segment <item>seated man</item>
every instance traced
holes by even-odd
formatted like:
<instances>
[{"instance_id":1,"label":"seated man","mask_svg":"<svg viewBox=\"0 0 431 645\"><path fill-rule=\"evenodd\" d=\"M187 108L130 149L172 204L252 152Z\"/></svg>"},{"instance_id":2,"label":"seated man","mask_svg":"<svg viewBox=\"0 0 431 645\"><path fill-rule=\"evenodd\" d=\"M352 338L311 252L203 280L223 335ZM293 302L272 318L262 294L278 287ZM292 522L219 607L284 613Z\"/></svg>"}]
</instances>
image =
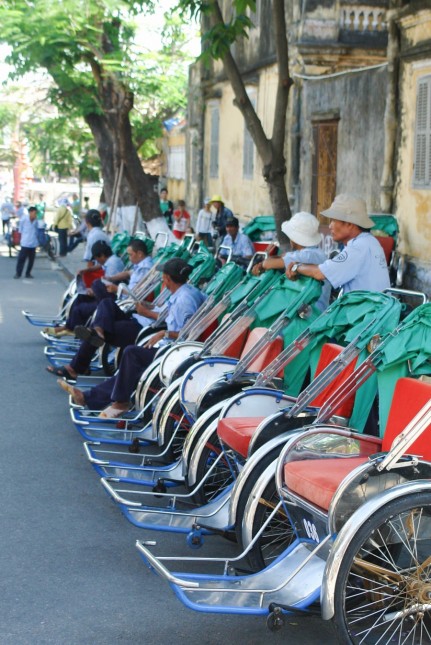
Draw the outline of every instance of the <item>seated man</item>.
<instances>
[{"instance_id":1,"label":"seated man","mask_svg":"<svg viewBox=\"0 0 431 645\"><path fill-rule=\"evenodd\" d=\"M334 288L342 288L344 293L357 290L383 291L390 286L388 269L383 249L379 242L369 231L374 226L374 222L369 218L364 200L355 196L347 194L341 194L336 196L330 208L322 212L323 216L330 218L330 231L335 242L344 244L344 248L333 258L320 263L314 263L290 262L285 273L289 279L294 279L299 275L304 275L320 280L328 280Z\"/></svg>"},{"instance_id":2,"label":"seated man","mask_svg":"<svg viewBox=\"0 0 431 645\"><path fill-rule=\"evenodd\" d=\"M239 232L239 220L235 217L231 217L226 220L226 229L227 233L222 240L221 245L232 249L232 259L245 264L251 259L254 254L254 248L252 243L246 234ZM227 252L222 248L219 253L220 258L227 257Z\"/></svg>"},{"instance_id":3,"label":"seated man","mask_svg":"<svg viewBox=\"0 0 431 645\"><path fill-rule=\"evenodd\" d=\"M183 259L173 258L165 263L160 269L163 273L163 282L165 286L171 293L168 303L167 330L155 333L149 340L144 347L132 346L126 348L123 354L118 372L115 376L84 392L63 380L58 380L59 385L69 393L77 404L86 405L91 409L101 409L105 406L109 406L100 416L107 418L117 418L130 407L130 399L144 370L150 365L156 352L155 345L164 343L177 338L182 328L207 297L195 287L186 283L192 269Z\"/></svg>"},{"instance_id":4,"label":"seated man","mask_svg":"<svg viewBox=\"0 0 431 645\"><path fill-rule=\"evenodd\" d=\"M298 212L291 219L282 223L281 229L289 239L292 250L288 252L282 257L270 257L255 265L252 270L253 275L258 275L267 270L278 269L285 271L288 265L293 262L320 264L326 260L325 252L318 246L321 240L319 229L319 223L316 217L310 213L306 212ZM331 290L329 282L325 279L321 295L316 304L319 311L323 311L328 307Z\"/></svg>"},{"instance_id":5,"label":"seated man","mask_svg":"<svg viewBox=\"0 0 431 645\"><path fill-rule=\"evenodd\" d=\"M136 307L136 313L126 312L119 308L113 298L107 297L98 304L91 328L77 326L74 330L76 335L83 340L71 363L60 368L49 365L46 370L56 375L71 378L76 378L77 374L85 374L88 370L96 348L104 344L104 338L113 345L123 347L134 343L143 325L148 325L147 318L156 319L158 314L148 306L138 303ZM134 268L117 274L110 278L118 281L129 279L129 290L133 290L146 275L152 266L152 258L147 255L147 248L143 240L132 240L129 245L127 251ZM105 285L108 293L117 293L119 286L111 282ZM144 322L139 316L147 317Z\"/></svg>"},{"instance_id":6,"label":"seated man","mask_svg":"<svg viewBox=\"0 0 431 645\"><path fill-rule=\"evenodd\" d=\"M71 306L65 324L60 326L44 328L46 332L56 337L61 337L65 335L73 335L73 331L76 326L85 324L96 309L101 300L107 297L115 298L114 293L109 293L103 280L99 279L93 282L92 286L86 289L84 293L78 293ZM112 252L111 248L104 240L98 240L92 247L93 258L97 263L98 268L103 267L104 273L104 280L108 279L114 282L119 280L120 276L124 275L124 264L122 260Z\"/></svg>"}]
</instances>

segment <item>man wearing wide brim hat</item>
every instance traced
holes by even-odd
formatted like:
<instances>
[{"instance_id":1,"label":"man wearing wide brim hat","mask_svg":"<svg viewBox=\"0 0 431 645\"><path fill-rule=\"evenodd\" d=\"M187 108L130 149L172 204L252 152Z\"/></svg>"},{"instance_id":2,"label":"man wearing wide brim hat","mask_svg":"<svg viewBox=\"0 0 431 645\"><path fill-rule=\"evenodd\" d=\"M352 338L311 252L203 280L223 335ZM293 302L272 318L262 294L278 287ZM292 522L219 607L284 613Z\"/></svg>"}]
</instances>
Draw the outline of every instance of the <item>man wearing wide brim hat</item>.
<instances>
[{"instance_id":1,"label":"man wearing wide brim hat","mask_svg":"<svg viewBox=\"0 0 431 645\"><path fill-rule=\"evenodd\" d=\"M224 205L224 201L221 195L213 195L210 201L210 205L214 207L216 211L215 217L213 223L213 227L220 237L224 237L226 234L226 220L230 218L234 217L232 211Z\"/></svg>"},{"instance_id":2,"label":"man wearing wide brim hat","mask_svg":"<svg viewBox=\"0 0 431 645\"><path fill-rule=\"evenodd\" d=\"M309 276L319 280L328 280L333 288L342 288L344 293L356 290L382 291L390 286L388 268L383 250L379 242L369 231L375 223L368 216L364 200L356 196L348 194L341 194L336 196L330 207L320 214L330 219L329 227L333 240L345 247L333 258L327 260L320 264L291 262L287 268L286 274L288 278L294 279L299 275Z\"/></svg>"},{"instance_id":3,"label":"man wearing wide brim hat","mask_svg":"<svg viewBox=\"0 0 431 645\"><path fill-rule=\"evenodd\" d=\"M258 275L267 270L276 269L286 270L290 263L296 263L319 264L326 260L325 254L319 246L321 239L321 235L319 231L319 223L317 219L313 214L303 211L293 215L291 219L282 223L281 228L290 241L291 250L286 253L283 257L270 257L259 263L254 266L252 271L254 275ZM331 288L329 282L325 281L323 286L321 295L316 304L319 311L323 311L328 307Z\"/></svg>"}]
</instances>

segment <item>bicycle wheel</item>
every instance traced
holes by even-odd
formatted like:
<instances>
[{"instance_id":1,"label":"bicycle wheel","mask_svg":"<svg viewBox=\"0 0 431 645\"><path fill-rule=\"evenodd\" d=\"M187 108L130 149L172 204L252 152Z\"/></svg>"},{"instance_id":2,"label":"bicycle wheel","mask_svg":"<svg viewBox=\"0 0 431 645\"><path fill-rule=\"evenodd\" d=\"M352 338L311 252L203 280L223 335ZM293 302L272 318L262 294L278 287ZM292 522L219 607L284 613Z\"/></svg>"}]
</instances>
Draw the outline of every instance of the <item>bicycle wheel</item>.
<instances>
[{"instance_id":1,"label":"bicycle wheel","mask_svg":"<svg viewBox=\"0 0 431 645\"><path fill-rule=\"evenodd\" d=\"M216 497L227 487L232 483L234 479L232 471L226 458L223 452L216 432L214 432L204 446L197 445L195 449L200 451L199 460L196 469L196 479L198 483L202 481L207 474L209 469L214 466L211 474L207 476L203 484L198 490L195 495L195 500L199 505L203 505L209 502ZM215 461L217 463L214 467Z\"/></svg>"},{"instance_id":2,"label":"bicycle wheel","mask_svg":"<svg viewBox=\"0 0 431 645\"><path fill-rule=\"evenodd\" d=\"M431 643L431 494L421 493L396 499L382 507L359 528L345 553L336 582L334 598L335 608L334 622L340 642L353 644L402 643L406 645L423 645Z\"/></svg>"},{"instance_id":3,"label":"bicycle wheel","mask_svg":"<svg viewBox=\"0 0 431 645\"><path fill-rule=\"evenodd\" d=\"M163 430L164 439L163 443L163 447L167 446L172 439L172 441L169 452L169 457L175 460L179 459L183 449L184 441L190 429L190 423L186 418L180 404L178 391L169 399L163 413L167 415Z\"/></svg>"},{"instance_id":4,"label":"bicycle wheel","mask_svg":"<svg viewBox=\"0 0 431 645\"><path fill-rule=\"evenodd\" d=\"M244 550L259 532L278 504L280 500L276 487L274 475L271 473L262 494L258 496L253 492L267 467L277 459L280 447L266 455L257 465L245 486L238 505L236 529L237 538ZM282 505L260 534L248 553L248 561L253 571L260 571L273 562L296 538L295 530ZM246 506L249 499L251 503L247 513L247 526L245 523L246 519L244 515Z\"/></svg>"}]
</instances>

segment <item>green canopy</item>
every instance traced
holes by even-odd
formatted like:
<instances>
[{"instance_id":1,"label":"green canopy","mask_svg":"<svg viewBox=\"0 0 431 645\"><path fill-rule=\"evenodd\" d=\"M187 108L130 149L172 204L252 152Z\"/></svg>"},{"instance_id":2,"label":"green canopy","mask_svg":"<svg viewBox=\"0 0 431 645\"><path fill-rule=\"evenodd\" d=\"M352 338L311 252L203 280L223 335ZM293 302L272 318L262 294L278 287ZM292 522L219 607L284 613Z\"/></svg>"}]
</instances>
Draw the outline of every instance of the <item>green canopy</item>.
<instances>
[{"instance_id":1,"label":"green canopy","mask_svg":"<svg viewBox=\"0 0 431 645\"><path fill-rule=\"evenodd\" d=\"M240 266L233 262L228 262L219 269L213 276L204 291L209 295L213 294L219 296L229 291L239 284L244 275L244 271Z\"/></svg>"},{"instance_id":2,"label":"green canopy","mask_svg":"<svg viewBox=\"0 0 431 645\"><path fill-rule=\"evenodd\" d=\"M416 308L409 316L408 315L395 331L387 336L376 350L377 357L376 362L378 373L380 433L384 433L395 386L398 379L404 376L418 376L422 374L431 374L431 303L426 303Z\"/></svg>"},{"instance_id":3,"label":"green canopy","mask_svg":"<svg viewBox=\"0 0 431 645\"><path fill-rule=\"evenodd\" d=\"M373 233L382 232L396 239L399 231L398 223L394 215L388 214L370 214L369 216L375 223L372 229L371 229Z\"/></svg>"},{"instance_id":4,"label":"green canopy","mask_svg":"<svg viewBox=\"0 0 431 645\"><path fill-rule=\"evenodd\" d=\"M228 311L231 311L241 302L246 298L249 306L261 295L272 286L284 278L282 273L275 271L267 271L258 276L247 274L235 290L231 293L231 305Z\"/></svg>"},{"instance_id":5,"label":"green canopy","mask_svg":"<svg viewBox=\"0 0 431 645\"><path fill-rule=\"evenodd\" d=\"M309 361L311 375L315 374L322 346L326 342L332 341L345 346L355 340L355 345L360 351L357 361L358 366L368 355L367 345L373 336L386 334L394 329L398 323L401 306L395 298L382 293L363 291L355 291L344 295L332 304L328 309L309 325L309 330L313 337L309 345L298 355ZM350 423L356 429L362 432L377 390L377 381L375 376L370 378L361 386L355 398L355 402ZM296 358L285 371L285 382L287 394L292 394L292 383L297 384Z\"/></svg>"},{"instance_id":6,"label":"green canopy","mask_svg":"<svg viewBox=\"0 0 431 645\"><path fill-rule=\"evenodd\" d=\"M273 215L263 215L261 216L257 216L249 223L243 228L243 232L253 241L259 241L265 233L270 232L275 232L276 228L275 219Z\"/></svg>"}]
</instances>

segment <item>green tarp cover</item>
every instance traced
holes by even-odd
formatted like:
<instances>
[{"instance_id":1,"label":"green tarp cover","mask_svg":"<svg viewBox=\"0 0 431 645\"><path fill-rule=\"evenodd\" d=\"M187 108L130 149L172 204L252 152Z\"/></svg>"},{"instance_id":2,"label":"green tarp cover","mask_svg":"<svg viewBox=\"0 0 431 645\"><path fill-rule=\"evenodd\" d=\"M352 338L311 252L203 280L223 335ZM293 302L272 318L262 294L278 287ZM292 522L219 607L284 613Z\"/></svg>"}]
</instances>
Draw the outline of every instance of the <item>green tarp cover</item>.
<instances>
[{"instance_id":1,"label":"green tarp cover","mask_svg":"<svg viewBox=\"0 0 431 645\"><path fill-rule=\"evenodd\" d=\"M211 278L215 272L216 262L215 257L206 252L200 252L200 251L188 259L188 264L194 268L189 279L192 284L198 284L202 280Z\"/></svg>"},{"instance_id":2,"label":"green tarp cover","mask_svg":"<svg viewBox=\"0 0 431 645\"><path fill-rule=\"evenodd\" d=\"M302 304L314 302L320 296L322 283L311 278L303 277L294 281L288 279L283 275L278 284L274 285L268 293L256 306L256 311L257 317L255 326L268 326L285 311L288 307L292 310L292 314L296 315L297 308Z\"/></svg>"},{"instance_id":3,"label":"green tarp cover","mask_svg":"<svg viewBox=\"0 0 431 645\"><path fill-rule=\"evenodd\" d=\"M244 279L232 293L231 296L231 305L228 310L231 311L241 302L246 298L249 306L251 306L256 299L272 286L283 279L283 274L273 271L267 271L259 276L254 276L248 273L244 278Z\"/></svg>"},{"instance_id":4,"label":"green tarp cover","mask_svg":"<svg viewBox=\"0 0 431 645\"><path fill-rule=\"evenodd\" d=\"M375 224L371 230L374 232L381 231L394 238L396 238L399 230L397 221L394 215L386 214L370 214L369 217L373 220Z\"/></svg>"},{"instance_id":5,"label":"green tarp cover","mask_svg":"<svg viewBox=\"0 0 431 645\"><path fill-rule=\"evenodd\" d=\"M273 215L263 215L256 217L248 224L243 228L243 232L250 237L251 241L258 241L262 233L270 231L275 231L276 229L275 219Z\"/></svg>"},{"instance_id":6,"label":"green tarp cover","mask_svg":"<svg viewBox=\"0 0 431 645\"><path fill-rule=\"evenodd\" d=\"M284 347L290 345L299 335L320 313L313 305L318 299L321 293L322 283L311 278L302 277L295 281L288 280L283 274L279 284L275 285L256 307L257 317L251 327L264 326L268 328L285 310L290 319L282 334ZM301 352L291 364L289 371L289 385L287 393L293 396L297 396L303 383L308 368L309 358L307 352ZM307 318L301 318L298 314L298 310L305 304L311 305L307 312Z\"/></svg>"},{"instance_id":7,"label":"green tarp cover","mask_svg":"<svg viewBox=\"0 0 431 645\"><path fill-rule=\"evenodd\" d=\"M385 430L396 381L401 377L410 375L417 376L424 374L431 375L431 303L425 303L414 310L400 325L394 334L390 334L381 344L378 349L380 359L377 366L378 372L380 432L382 436Z\"/></svg>"},{"instance_id":8,"label":"green tarp cover","mask_svg":"<svg viewBox=\"0 0 431 645\"><path fill-rule=\"evenodd\" d=\"M218 297L228 292L240 283L244 275L244 271L240 266L233 262L228 262L220 268L211 279L206 288L205 287L205 292L209 295L213 294Z\"/></svg>"},{"instance_id":9,"label":"green tarp cover","mask_svg":"<svg viewBox=\"0 0 431 645\"><path fill-rule=\"evenodd\" d=\"M127 232L115 233L111 241L111 245L112 251L116 254L120 256L124 254L131 239L131 237Z\"/></svg>"},{"instance_id":10,"label":"green tarp cover","mask_svg":"<svg viewBox=\"0 0 431 645\"><path fill-rule=\"evenodd\" d=\"M148 253L152 253L154 246L155 242L152 239L145 235L145 233L140 232L136 232L133 237L133 238L130 239L138 239L144 241L146 245Z\"/></svg>"},{"instance_id":11,"label":"green tarp cover","mask_svg":"<svg viewBox=\"0 0 431 645\"><path fill-rule=\"evenodd\" d=\"M374 335L378 334L382 336L395 329L399 320L401 305L395 298L381 293L364 291L355 291L344 295L329 307L330 308L309 325L309 329L314 335L309 347L300 354L309 355L310 371L314 375L316 370L322 345L326 342L332 341L344 346L356 339L358 335L363 334L354 342L360 351L356 365L362 363L368 356L367 344ZM375 375L369 378L359 389L356 395L350 425L359 431L363 431L372 404L377 391L377 379Z\"/></svg>"}]
</instances>

